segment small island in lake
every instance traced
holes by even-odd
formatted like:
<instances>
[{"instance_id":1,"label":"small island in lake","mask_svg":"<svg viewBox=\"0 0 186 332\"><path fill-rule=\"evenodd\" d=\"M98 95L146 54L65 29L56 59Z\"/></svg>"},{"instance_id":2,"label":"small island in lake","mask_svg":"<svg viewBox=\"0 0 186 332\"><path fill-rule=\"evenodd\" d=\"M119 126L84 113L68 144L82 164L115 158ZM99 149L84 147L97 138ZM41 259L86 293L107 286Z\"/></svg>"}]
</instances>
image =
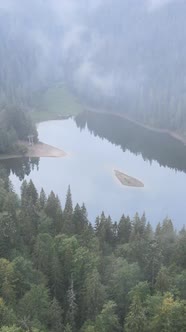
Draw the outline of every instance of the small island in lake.
<instances>
[{"instance_id":1,"label":"small island in lake","mask_svg":"<svg viewBox=\"0 0 186 332\"><path fill-rule=\"evenodd\" d=\"M115 174L115 175L122 185L134 187L144 187L144 184L140 181L119 171L118 170L114 170Z\"/></svg>"}]
</instances>

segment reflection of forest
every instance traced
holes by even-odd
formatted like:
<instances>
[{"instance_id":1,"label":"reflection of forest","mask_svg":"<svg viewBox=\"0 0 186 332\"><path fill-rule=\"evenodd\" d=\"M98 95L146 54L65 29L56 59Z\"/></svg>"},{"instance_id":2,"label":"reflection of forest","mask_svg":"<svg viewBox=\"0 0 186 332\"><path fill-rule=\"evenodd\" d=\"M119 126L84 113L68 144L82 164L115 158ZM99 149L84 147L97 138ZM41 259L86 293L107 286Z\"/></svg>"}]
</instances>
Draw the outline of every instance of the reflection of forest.
<instances>
[{"instance_id":1,"label":"reflection of forest","mask_svg":"<svg viewBox=\"0 0 186 332\"><path fill-rule=\"evenodd\" d=\"M35 158L23 157L24 158L20 158L3 160L0 161L0 166L1 166L7 170L8 174L12 173L11 172L17 176L20 180L20 181L24 179L24 177L29 175L32 170L34 170L35 166L38 170L39 166L39 158Z\"/></svg>"},{"instance_id":2,"label":"reflection of forest","mask_svg":"<svg viewBox=\"0 0 186 332\"><path fill-rule=\"evenodd\" d=\"M181 142L180 142L166 134L158 133L143 128L129 121L110 114L105 114L89 112L84 112L76 117L75 122L80 129L84 129L87 126L90 132L101 138L105 138L112 143L121 147L123 151L128 150L136 155L142 155L143 159L151 162L154 160L158 162L160 166L166 166L173 169L186 172L186 146Z\"/></svg>"}]
</instances>

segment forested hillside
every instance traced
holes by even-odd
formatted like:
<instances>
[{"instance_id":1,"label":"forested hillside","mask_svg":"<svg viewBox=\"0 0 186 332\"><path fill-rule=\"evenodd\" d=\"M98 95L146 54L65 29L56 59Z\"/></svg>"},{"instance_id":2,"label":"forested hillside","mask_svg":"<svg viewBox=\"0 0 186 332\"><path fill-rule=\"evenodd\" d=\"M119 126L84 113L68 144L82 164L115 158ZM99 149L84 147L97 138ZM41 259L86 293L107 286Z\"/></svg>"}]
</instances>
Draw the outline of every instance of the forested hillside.
<instances>
[{"instance_id":1,"label":"forested hillside","mask_svg":"<svg viewBox=\"0 0 186 332\"><path fill-rule=\"evenodd\" d=\"M143 214L141 218L137 213L133 219L123 215L118 223L113 222L110 217L105 216L103 212L96 220L94 227L89 223L85 206L73 205L70 188L67 193L65 206L62 210L59 198L52 192L47 197L43 189L39 194L33 183L24 181L22 185L20 199L14 192L5 172L1 168L0 191L0 332L44 331L61 332L111 332L115 331L134 332L158 331L176 332L184 332L186 328L186 229L176 232L171 221L166 219L153 230Z\"/></svg>"},{"instance_id":2,"label":"forested hillside","mask_svg":"<svg viewBox=\"0 0 186 332\"><path fill-rule=\"evenodd\" d=\"M82 0L76 1L34 0L29 4L22 0L2 0L0 4L0 35L1 39L0 52L0 105L7 100L18 104L25 103L33 106L36 96L48 87L54 86L56 82L64 82L71 91L80 97L82 101L88 104L114 112L121 112L143 123L185 133L186 129L186 97L185 93L186 83L186 49L185 45L186 33L186 23L185 19L186 5L185 0L135 0L131 1L127 0Z\"/></svg>"},{"instance_id":3,"label":"forested hillside","mask_svg":"<svg viewBox=\"0 0 186 332\"><path fill-rule=\"evenodd\" d=\"M34 141L37 142L37 131L35 126L32 122L28 114L22 109L15 106L4 106L0 111L0 154L7 153L15 153L19 152L21 153L25 152L25 147L21 146L20 141L28 141L28 135L34 135Z\"/></svg>"}]
</instances>

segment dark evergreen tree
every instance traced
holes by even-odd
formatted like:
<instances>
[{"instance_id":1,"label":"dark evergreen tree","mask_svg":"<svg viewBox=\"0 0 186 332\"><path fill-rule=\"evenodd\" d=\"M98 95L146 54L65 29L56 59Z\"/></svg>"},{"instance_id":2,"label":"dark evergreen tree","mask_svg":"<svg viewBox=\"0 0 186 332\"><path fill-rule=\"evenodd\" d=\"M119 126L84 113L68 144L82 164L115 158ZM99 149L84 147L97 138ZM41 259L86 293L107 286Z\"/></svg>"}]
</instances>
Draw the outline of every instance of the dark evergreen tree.
<instances>
[{"instance_id":1,"label":"dark evergreen tree","mask_svg":"<svg viewBox=\"0 0 186 332\"><path fill-rule=\"evenodd\" d=\"M47 201L47 198L43 188L42 188L40 193L39 200L39 204L41 209L45 209Z\"/></svg>"},{"instance_id":2,"label":"dark evergreen tree","mask_svg":"<svg viewBox=\"0 0 186 332\"><path fill-rule=\"evenodd\" d=\"M64 232L68 234L72 234L73 230L72 218L73 216L73 209L72 198L70 186L69 185L67 192L65 206L63 214L64 220Z\"/></svg>"},{"instance_id":3,"label":"dark evergreen tree","mask_svg":"<svg viewBox=\"0 0 186 332\"><path fill-rule=\"evenodd\" d=\"M49 217L52 219L53 225L52 230L53 228L53 234L56 235L62 232L63 226L63 220L61 204L59 199L58 196L55 195L53 191L52 190L50 194L48 197L45 208L45 211L48 217Z\"/></svg>"},{"instance_id":4,"label":"dark evergreen tree","mask_svg":"<svg viewBox=\"0 0 186 332\"><path fill-rule=\"evenodd\" d=\"M128 243L131 235L132 225L129 217L126 217L123 215L120 220L118 226L118 239L120 243Z\"/></svg>"}]
</instances>

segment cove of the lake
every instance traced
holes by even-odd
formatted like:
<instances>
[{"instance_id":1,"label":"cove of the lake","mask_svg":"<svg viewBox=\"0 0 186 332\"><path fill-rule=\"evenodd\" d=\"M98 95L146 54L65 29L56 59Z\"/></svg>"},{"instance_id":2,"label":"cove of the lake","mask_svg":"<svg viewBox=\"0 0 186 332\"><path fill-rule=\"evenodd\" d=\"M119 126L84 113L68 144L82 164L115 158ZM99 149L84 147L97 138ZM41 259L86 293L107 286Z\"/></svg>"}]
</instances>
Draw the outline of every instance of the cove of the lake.
<instances>
[{"instance_id":1,"label":"cove of the lake","mask_svg":"<svg viewBox=\"0 0 186 332\"><path fill-rule=\"evenodd\" d=\"M14 159L1 162L9 171L15 190L19 192L23 177L27 180L32 179L38 190L43 187L47 194L52 190L59 195L63 207L68 186L70 183L74 206L78 201L79 205L84 202L88 211L89 220L93 223L97 215L103 211L111 216L114 221L118 221L123 213L132 217L137 211L140 215L145 211L147 219L154 226L167 217L171 218L176 228L180 229L185 223L186 217L186 146L180 142L167 135L153 132L138 126L126 120L110 115L85 112L77 117L64 120L44 122L38 125L39 139L43 142L64 150L68 155L63 158L18 159ZM145 187L141 188L122 186L114 174L115 169L125 173L142 181Z\"/></svg>"}]
</instances>

